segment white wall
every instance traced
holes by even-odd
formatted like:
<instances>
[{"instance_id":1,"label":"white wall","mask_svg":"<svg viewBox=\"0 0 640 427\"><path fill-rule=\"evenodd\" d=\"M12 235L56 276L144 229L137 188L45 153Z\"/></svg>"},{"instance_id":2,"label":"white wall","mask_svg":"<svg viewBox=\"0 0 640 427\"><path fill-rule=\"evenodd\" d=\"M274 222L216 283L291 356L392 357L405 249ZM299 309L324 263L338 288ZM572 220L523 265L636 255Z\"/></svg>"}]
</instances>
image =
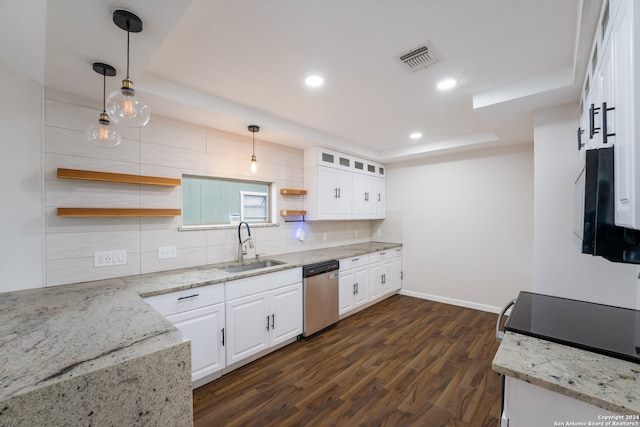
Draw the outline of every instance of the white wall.
<instances>
[{"instance_id":1,"label":"white wall","mask_svg":"<svg viewBox=\"0 0 640 427\"><path fill-rule=\"evenodd\" d=\"M612 263L602 258L581 253L577 240L573 236L574 194L574 183L579 161L576 138L576 130L578 126L577 106L572 104L547 109L536 113L534 121L535 169L535 222L534 245L534 292L633 308L640 307L640 296L636 279L637 269L634 265Z\"/></svg>"},{"instance_id":2,"label":"white wall","mask_svg":"<svg viewBox=\"0 0 640 427\"><path fill-rule=\"evenodd\" d=\"M142 129L122 129L123 138L122 144L114 149L95 148L85 140L85 129L98 118L99 110L88 106L95 104L69 95L48 90L46 96L45 154L46 214L46 285L58 285L230 261L237 259L237 229L180 231L181 218L66 218L56 216L57 207L101 207L182 208L182 187L171 188L57 179L57 167L180 178L183 173L251 179L247 172L252 149L250 133L232 134L153 114L150 123ZM252 228L258 253L269 255L354 243L371 241L371 221L352 221L287 223L278 215L278 227ZM256 154L260 168L256 179L275 183L280 188L303 188L303 151L256 139ZM127 249L127 265L93 268L94 251ZM277 195L278 209L303 209L303 197ZM157 247L177 245L178 258L158 260ZM301 228L307 232L302 244L295 239L296 231Z\"/></svg>"},{"instance_id":3,"label":"white wall","mask_svg":"<svg viewBox=\"0 0 640 427\"><path fill-rule=\"evenodd\" d=\"M532 286L533 192L533 154L529 145L480 150L405 163L387 165L387 208L402 212L404 294L492 311L497 311L522 290L530 290Z\"/></svg>"},{"instance_id":4,"label":"white wall","mask_svg":"<svg viewBox=\"0 0 640 427\"><path fill-rule=\"evenodd\" d=\"M40 84L0 62L0 105L0 130L2 153L0 157L0 193L3 201L0 218L0 292L40 287L44 285L44 249L43 197L42 149L43 109L44 90Z\"/></svg>"}]
</instances>

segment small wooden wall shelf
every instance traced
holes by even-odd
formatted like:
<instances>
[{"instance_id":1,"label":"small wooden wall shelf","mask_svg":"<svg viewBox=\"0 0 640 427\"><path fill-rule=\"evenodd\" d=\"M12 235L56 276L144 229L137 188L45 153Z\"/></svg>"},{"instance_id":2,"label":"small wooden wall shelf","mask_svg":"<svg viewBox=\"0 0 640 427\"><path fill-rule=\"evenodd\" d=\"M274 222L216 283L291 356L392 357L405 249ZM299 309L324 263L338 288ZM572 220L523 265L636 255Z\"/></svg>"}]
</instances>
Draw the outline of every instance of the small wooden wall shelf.
<instances>
[{"instance_id":1,"label":"small wooden wall shelf","mask_svg":"<svg viewBox=\"0 0 640 427\"><path fill-rule=\"evenodd\" d=\"M181 185L181 179L138 175L103 172L59 168L57 168L57 177L64 179L88 180L95 181L112 182L166 186L176 187Z\"/></svg>"},{"instance_id":2,"label":"small wooden wall shelf","mask_svg":"<svg viewBox=\"0 0 640 427\"><path fill-rule=\"evenodd\" d=\"M307 212L306 210L280 210L280 215L283 216L305 216Z\"/></svg>"},{"instance_id":3,"label":"small wooden wall shelf","mask_svg":"<svg viewBox=\"0 0 640 427\"><path fill-rule=\"evenodd\" d=\"M68 217L143 217L176 216L181 215L181 209L152 209L122 208L57 208L57 216Z\"/></svg>"},{"instance_id":4,"label":"small wooden wall shelf","mask_svg":"<svg viewBox=\"0 0 640 427\"><path fill-rule=\"evenodd\" d=\"M285 195L306 195L307 193L307 191L303 189L294 189L282 188L284 189L280 189L280 194Z\"/></svg>"}]
</instances>

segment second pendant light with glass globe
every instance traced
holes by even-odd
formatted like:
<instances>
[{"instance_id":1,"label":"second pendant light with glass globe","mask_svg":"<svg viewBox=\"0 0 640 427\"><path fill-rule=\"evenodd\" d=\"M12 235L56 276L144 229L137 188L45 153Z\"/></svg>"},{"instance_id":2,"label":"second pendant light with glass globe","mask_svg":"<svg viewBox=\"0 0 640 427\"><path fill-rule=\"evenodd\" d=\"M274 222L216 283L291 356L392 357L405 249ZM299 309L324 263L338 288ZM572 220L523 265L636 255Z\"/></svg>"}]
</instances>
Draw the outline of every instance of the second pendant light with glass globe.
<instances>
[{"instance_id":1,"label":"second pendant light with glass globe","mask_svg":"<svg viewBox=\"0 0 640 427\"><path fill-rule=\"evenodd\" d=\"M110 65L103 63L97 62L92 64L92 67L95 72L103 76L103 108L102 113L100 113L98 121L92 124L87 131L87 137L91 144L97 147L106 148L113 148L119 145L121 140L121 136L118 130L110 123L109 116L105 110L106 84L106 76L116 76L116 69Z\"/></svg>"},{"instance_id":2,"label":"second pendant light with glass globe","mask_svg":"<svg viewBox=\"0 0 640 427\"><path fill-rule=\"evenodd\" d=\"M249 131L252 132L252 153L249 171L250 176L251 175L256 175L257 171L257 160L255 154L255 133L260 131L258 130L260 130L259 126L255 125L249 125L248 128Z\"/></svg>"},{"instance_id":3,"label":"second pendant light with glass globe","mask_svg":"<svg viewBox=\"0 0 640 427\"><path fill-rule=\"evenodd\" d=\"M144 126L148 123L150 116L150 109L146 103L137 95L133 87L133 83L129 77L130 41L130 33L137 33L141 32L143 27L141 19L137 15L125 10L115 10L113 13L113 22L120 28L127 31L127 49L126 76L122 83L121 89L110 94L106 103L106 111L115 124L131 127L140 127Z\"/></svg>"}]
</instances>

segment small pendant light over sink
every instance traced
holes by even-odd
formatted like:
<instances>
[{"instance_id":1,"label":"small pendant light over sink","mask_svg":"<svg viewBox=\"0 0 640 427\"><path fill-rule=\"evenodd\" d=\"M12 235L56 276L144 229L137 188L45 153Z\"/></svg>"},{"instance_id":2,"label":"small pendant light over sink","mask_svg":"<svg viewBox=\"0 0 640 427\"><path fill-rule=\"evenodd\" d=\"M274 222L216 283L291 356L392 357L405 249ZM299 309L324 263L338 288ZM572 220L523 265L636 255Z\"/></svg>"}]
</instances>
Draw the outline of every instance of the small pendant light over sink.
<instances>
[{"instance_id":1,"label":"small pendant light over sink","mask_svg":"<svg viewBox=\"0 0 640 427\"><path fill-rule=\"evenodd\" d=\"M113 148L119 145L122 137L116 128L110 124L109 116L105 110L106 82L106 76L116 76L116 69L108 64L95 62L92 66L93 70L97 73L103 75L103 109L98 121L91 125L87 131L87 137L90 143L96 147L109 148Z\"/></svg>"},{"instance_id":2,"label":"small pendant light over sink","mask_svg":"<svg viewBox=\"0 0 640 427\"><path fill-rule=\"evenodd\" d=\"M122 82L122 88L118 91L111 93L107 101L107 111L114 122L124 126L137 127L141 127L146 125L150 117L150 110L146 103L138 96L137 96L133 87L133 83L129 78L129 41L131 32L136 33L141 32L143 27L141 19L134 14L125 10L115 10L113 13L113 22L120 28L127 31L127 62L126 77Z\"/></svg>"},{"instance_id":3,"label":"small pendant light over sink","mask_svg":"<svg viewBox=\"0 0 640 427\"><path fill-rule=\"evenodd\" d=\"M255 125L249 125L248 128L249 131L252 132L252 147L253 147L251 159L250 167L249 171L251 175L255 175L257 172L257 160L255 154L255 133L260 131L258 130L260 130L259 126Z\"/></svg>"}]
</instances>

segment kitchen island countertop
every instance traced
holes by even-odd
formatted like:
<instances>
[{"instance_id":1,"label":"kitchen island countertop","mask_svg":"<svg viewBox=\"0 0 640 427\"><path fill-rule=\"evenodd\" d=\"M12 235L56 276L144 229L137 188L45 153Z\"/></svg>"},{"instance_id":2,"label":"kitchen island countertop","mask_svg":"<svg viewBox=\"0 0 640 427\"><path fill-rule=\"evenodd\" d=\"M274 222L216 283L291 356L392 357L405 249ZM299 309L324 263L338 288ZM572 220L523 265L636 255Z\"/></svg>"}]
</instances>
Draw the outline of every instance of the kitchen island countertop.
<instances>
[{"instance_id":1,"label":"kitchen island countertop","mask_svg":"<svg viewBox=\"0 0 640 427\"><path fill-rule=\"evenodd\" d=\"M635 363L544 340L512 332L506 332L493 361L493 370L499 373L570 397L613 412L625 415L640 414L640 364Z\"/></svg>"}]
</instances>

